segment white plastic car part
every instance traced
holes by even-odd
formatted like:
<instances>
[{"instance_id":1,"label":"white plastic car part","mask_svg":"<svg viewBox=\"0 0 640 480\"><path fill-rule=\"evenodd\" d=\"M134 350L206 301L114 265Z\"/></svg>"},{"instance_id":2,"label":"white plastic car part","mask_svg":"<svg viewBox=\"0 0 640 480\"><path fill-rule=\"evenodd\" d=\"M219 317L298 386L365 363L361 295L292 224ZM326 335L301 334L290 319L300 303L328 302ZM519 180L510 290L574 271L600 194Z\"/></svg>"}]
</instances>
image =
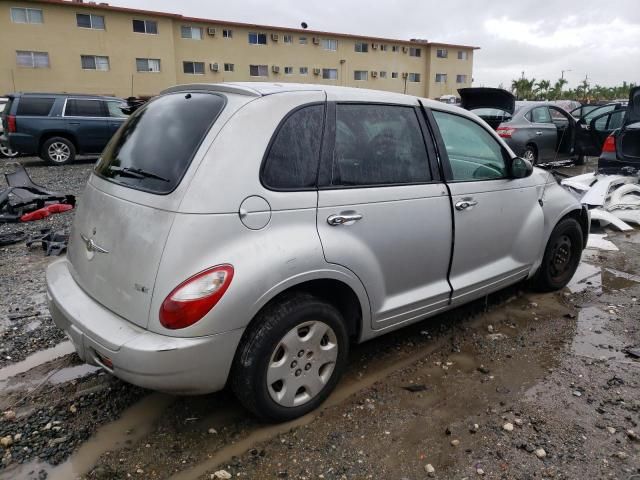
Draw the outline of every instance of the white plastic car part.
<instances>
[{"instance_id":1,"label":"white plastic car part","mask_svg":"<svg viewBox=\"0 0 640 480\"><path fill-rule=\"evenodd\" d=\"M614 214L603 209L590 209L591 217L591 221L597 220L600 222L600 226L605 227L603 226L612 225L616 228L621 231L628 231L633 230L633 227L626 223L615 215Z\"/></svg>"}]
</instances>

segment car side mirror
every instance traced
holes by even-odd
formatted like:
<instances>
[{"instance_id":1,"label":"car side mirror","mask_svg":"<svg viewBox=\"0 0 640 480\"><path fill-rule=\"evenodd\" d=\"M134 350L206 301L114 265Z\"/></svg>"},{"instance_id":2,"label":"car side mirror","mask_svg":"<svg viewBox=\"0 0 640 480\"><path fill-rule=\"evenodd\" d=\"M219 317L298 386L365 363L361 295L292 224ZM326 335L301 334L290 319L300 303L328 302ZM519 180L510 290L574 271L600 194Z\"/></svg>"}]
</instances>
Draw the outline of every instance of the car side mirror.
<instances>
[{"instance_id":1,"label":"car side mirror","mask_svg":"<svg viewBox=\"0 0 640 480\"><path fill-rule=\"evenodd\" d=\"M510 168L511 178L517 179L520 178L525 178L529 176L533 173L533 166L530 161L520 157L516 157L511 159Z\"/></svg>"}]
</instances>

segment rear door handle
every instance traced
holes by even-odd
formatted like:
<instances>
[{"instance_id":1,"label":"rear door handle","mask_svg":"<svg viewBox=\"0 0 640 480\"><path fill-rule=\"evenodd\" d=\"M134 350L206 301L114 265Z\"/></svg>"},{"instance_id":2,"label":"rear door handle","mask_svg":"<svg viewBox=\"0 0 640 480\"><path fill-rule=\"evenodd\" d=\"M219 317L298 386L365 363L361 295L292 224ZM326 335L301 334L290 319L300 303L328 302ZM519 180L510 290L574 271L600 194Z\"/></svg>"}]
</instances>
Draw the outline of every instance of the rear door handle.
<instances>
[{"instance_id":1,"label":"rear door handle","mask_svg":"<svg viewBox=\"0 0 640 480\"><path fill-rule=\"evenodd\" d=\"M363 218L363 215L355 212L351 213L344 212L339 214L330 215L327 219L327 223L332 226L350 225Z\"/></svg>"},{"instance_id":2,"label":"rear door handle","mask_svg":"<svg viewBox=\"0 0 640 480\"><path fill-rule=\"evenodd\" d=\"M536 135L538 136L540 136L544 133L541 131L536 131Z\"/></svg>"},{"instance_id":3,"label":"rear door handle","mask_svg":"<svg viewBox=\"0 0 640 480\"><path fill-rule=\"evenodd\" d=\"M478 202L472 199L465 199L460 201L459 201L455 204L455 208L460 211L465 210L478 204Z\"/></svg>"}]
</instances>

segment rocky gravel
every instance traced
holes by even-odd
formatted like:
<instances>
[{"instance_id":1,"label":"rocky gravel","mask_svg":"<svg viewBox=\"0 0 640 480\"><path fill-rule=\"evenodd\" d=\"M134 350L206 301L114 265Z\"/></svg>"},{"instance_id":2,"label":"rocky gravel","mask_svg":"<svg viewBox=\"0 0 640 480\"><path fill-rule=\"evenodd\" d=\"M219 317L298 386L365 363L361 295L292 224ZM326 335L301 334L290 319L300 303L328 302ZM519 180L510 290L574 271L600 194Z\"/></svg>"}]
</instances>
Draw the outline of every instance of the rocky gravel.
<instances>
[{"instance_id":1,"label":"rocky gravel","mask_svg":"<svg viewBox=\"0 0 640 480\"><path fill-rule=\"evenodd\" d=\"M20 361L36 351L55 346L65 338L63 333L53 324L46 307L46 291L44 273L47 264L57 257L45 257L44 252L38 248L27 249L24 242L0 248L0 367ZM76 195L80 197L93 165L93 160L83 160L69 166L51 167L44 164L41 160L32 158L20 158L20 163L24 165L34 182L50 190ZM29 235L35 235L45 228L68 231L73 217L73 211L53 215L44 220L22 223L0 223L0 234L22 231ZM12 161L0 159L0 172L7 173L13 171ZM6 188L6 182L1 178L0 189Z\"/></svg>"}]
</instances>

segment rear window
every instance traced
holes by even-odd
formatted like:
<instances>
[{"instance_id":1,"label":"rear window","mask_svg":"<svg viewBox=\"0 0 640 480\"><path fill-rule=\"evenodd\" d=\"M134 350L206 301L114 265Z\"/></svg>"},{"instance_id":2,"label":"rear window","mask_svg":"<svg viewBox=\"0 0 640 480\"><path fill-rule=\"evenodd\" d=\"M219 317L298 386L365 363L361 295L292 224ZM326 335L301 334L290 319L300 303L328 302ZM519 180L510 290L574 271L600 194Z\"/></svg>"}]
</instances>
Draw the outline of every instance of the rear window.
<instances>
[{"instance_id":1,"label":"rear window","mask_svg":"<svg viewBox=\"0 0 640 480\"><path fill-rule=\"evenodd\" d=\"M65 107L64 116L85 117L102 117L107 116L102 107L102 101L89 99L68 99Z\"/></svg>"},{"instance_id":2,"label":"rear window","mask_svg":"<svg viewBox=\"0 0 640 480\"><path fill-rule=\"evenodd\" d=\"M23 116L48 116L54 103L55 99L53 98L31 97L23 97L19 97L16 115Z\"/></svg>"},{"instance_id":3,"label":"rear window","mask_svg":"<svg viewBox=\"0 0 640 480\"><path fill-rule=\"evenodd\" d=\"M172 192L180 182L199 146L225 105L225 98L219 94L181 92L165 95L152 100L133 114L118 131L107 146L95 170L98 175L111 181L132 188L159 194L164 194Z\"/></svg>"}]
</instances>

